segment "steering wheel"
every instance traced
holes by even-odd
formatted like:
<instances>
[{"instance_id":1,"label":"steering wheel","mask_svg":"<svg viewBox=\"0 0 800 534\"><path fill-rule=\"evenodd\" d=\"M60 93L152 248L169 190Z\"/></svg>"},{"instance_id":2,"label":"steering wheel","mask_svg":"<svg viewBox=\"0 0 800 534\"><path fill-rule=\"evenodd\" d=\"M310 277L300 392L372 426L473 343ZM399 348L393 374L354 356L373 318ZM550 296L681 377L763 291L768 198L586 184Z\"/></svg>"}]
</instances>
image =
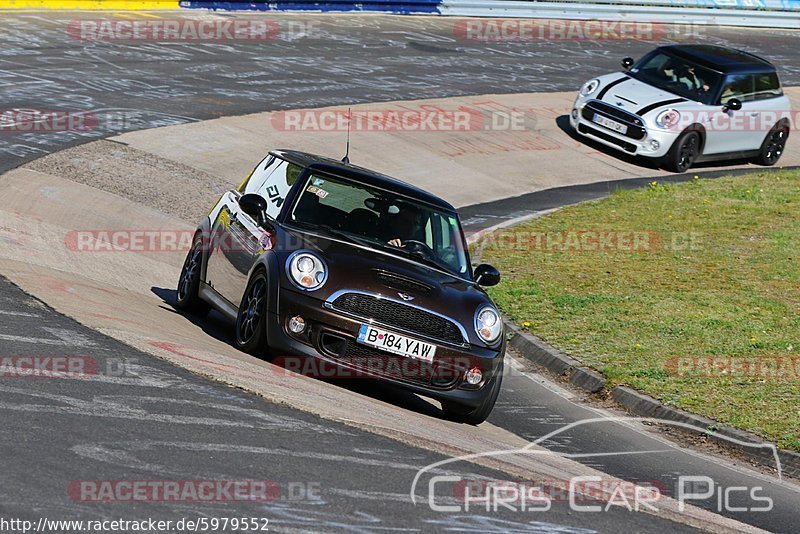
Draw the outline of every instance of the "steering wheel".
<instances>
[{"instance_id":1,"label":"steering wheel","mask_svg":"<svg viewBox=\"0 0 800 534\"><path fill-rule=\"evenodd\" d=\"M402 242L412 253L424 253L428 256L432 258L435 256L432 248L425 243L417 240L412 240L410 239Z\"/></svg>"}]
</instances>

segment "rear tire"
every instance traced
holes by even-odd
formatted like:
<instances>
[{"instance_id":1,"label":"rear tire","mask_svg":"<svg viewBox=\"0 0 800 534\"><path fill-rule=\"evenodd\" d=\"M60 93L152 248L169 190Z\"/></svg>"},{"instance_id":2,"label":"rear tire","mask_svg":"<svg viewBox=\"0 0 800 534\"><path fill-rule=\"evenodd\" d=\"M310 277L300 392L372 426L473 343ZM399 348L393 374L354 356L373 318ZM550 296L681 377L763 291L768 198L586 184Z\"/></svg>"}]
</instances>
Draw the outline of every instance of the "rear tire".
<instances>
[{"instance_id":1,"label":"rear tire","mask_svg":"<svg viewBox=\"0 0 800 534\"><path fill-rule=\"evenodd\" d=\"M678 173L683 173L690 169L700 154L701 140L700 134L696 131L691 130L683 133L673 144L666 157L665 166L667 170Z\"/></svg>"},{"instance_id":2,"label":"rear tire","mask_svg":"<svg viewBox=\"0 0 800 534\"><path fill-rule=\"evenodd\" d=\"M199 292L203 255L203 239L202 234L198 234L195 238L185 260L176 291L176 307L191 314L203 317L210 311L210 305L199 297Z\"/></svg>"},{"instance_id":3,"label":"rear tire","mask_svg":"<svg viewBox=\"0 0 800 534\"><path fill-rule=\"evenodd\" d=\"M485 387L489 390L478 407L472 407L466 406L450 401L442 401L442 409L446 417L451 420L461 423L473 425L477 425L485 421L491 413L496 403L502 384L504 365L502 359L495 375Z\"/></svg>"},{"instance_id":4,"label":"rear tire","mask_svg":"<svg viewBox=\"0 0 800 534\"><path fill-rule=\"evenodd\" d=\"M790 132L790 125L785 119L775 124L766 137L760 149L759 155L755 160L757 164L764 166L772 166L776 164L782 155Z\"/></svg>"},{"instance_id":5,"label":"rear tire","mask_svg":"<svg viewBox=\"0 0 800 534\"><path fill-rule=\"evenodd\" d=\"M237 348L255 356L268 359L270 355L266 333L268 282L266 275L263 271L257 271L249 282L242 299L236 321L236 337L235 341Z\"/></svg>"}]
</instances>

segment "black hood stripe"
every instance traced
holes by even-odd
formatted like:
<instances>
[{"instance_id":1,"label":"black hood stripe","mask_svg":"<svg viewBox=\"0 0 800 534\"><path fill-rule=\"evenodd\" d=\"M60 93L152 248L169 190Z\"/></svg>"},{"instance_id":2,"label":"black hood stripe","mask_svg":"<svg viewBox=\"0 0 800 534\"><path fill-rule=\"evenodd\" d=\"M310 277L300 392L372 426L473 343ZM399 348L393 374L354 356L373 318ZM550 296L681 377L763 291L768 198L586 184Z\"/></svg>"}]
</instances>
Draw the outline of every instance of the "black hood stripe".
<instances>
[{"instance_id":1,"label":"black hood stripe","mask_svg":"<svg viewBox=\"0 0 800 534\"><path fill-rule=\"evenodd\" d=\"M637 115L642 116L651 111L659 107L665 106L678 103L686 102L687 100L683 98L676 98L674 99L666 100L654 103L647 106L641 109L637 113Z\"/></svg>"},{"instance_id":2,"label":"black hood stripe","mask_svg":"<svg viewBox=\"0 0 800 534\"><path fill-rule=\"evenodd\" d=\"M623 77L613 81L606 85L597 95L596 99L601 100L608 91L615 86L625 81L631 79L627 76Z\"/></svg>"}]
</instances>

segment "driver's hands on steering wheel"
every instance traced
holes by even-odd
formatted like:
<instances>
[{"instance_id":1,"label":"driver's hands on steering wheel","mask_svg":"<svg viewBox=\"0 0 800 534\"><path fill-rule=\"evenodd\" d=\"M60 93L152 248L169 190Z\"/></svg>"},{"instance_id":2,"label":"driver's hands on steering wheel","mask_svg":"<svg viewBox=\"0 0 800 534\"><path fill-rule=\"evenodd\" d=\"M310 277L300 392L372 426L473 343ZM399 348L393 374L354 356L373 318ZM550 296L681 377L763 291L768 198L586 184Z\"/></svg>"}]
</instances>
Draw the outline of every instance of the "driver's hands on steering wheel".
<instances>
[{"instance_id":1,"label":"driver's hands on steering wheel","mask_svg":"<svg viewBox=\"0 0 800 534\"><path fill-rule=\"evenodd\" d=\"M389 241L388 244L396 247L403 248L406 246L403 244L401 239L397 238L396 238Z\"/></svg>"}]
</instances>

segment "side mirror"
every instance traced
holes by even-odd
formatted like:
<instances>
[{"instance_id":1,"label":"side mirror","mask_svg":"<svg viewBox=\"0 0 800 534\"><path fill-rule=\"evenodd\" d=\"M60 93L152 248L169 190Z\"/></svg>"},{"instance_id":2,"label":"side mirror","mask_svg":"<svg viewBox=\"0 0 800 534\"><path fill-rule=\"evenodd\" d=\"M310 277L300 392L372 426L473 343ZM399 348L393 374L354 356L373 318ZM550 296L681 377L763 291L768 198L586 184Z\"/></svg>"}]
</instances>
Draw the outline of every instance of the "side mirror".
<instances>
[{"instance_id":1,"label":"side mirror","mask_svg":"<svg viewBox=\"0 0 800 534\"><path fill-rule=\"evenodd\" d=\"M723 112L732 111L738 111L742 109L742 102L738 99L732 97L723 107Z\"/></svg>"},{"instance_id":2,"label":"side mirror","mask_svg":"<svg viewBox=\"0 0 800 534\"><path fill-rule=\"evenodd\" d=\"M474 279L477 284L486 287L494 286L499 284L501 277L500 272L492 266L487 264L480 264L475 268L474 275Z\"/></svg>"},{"instance_id":3,"label":"side mirror","mask_svg":"<svg viewBox=\"0 0 800 534\"><path fill-rule=\"evenodd\" d=\"M621 64L624 69L627 70L634 64L634 59L630 57L626 57L622 60Z\"/></svg>"},{"instance_id":4,"label":"side mirror","mask_svg":"<svg viewBox=\"0 0 800 534\"><path fill-rule=\"evenodd\" d=\"M251 193L240 196L239 205L242 211L252 218L258 225L262 225L266 220L266 214L268 205L266 200L258 194Z\"/></svg>"}]
</instances>

